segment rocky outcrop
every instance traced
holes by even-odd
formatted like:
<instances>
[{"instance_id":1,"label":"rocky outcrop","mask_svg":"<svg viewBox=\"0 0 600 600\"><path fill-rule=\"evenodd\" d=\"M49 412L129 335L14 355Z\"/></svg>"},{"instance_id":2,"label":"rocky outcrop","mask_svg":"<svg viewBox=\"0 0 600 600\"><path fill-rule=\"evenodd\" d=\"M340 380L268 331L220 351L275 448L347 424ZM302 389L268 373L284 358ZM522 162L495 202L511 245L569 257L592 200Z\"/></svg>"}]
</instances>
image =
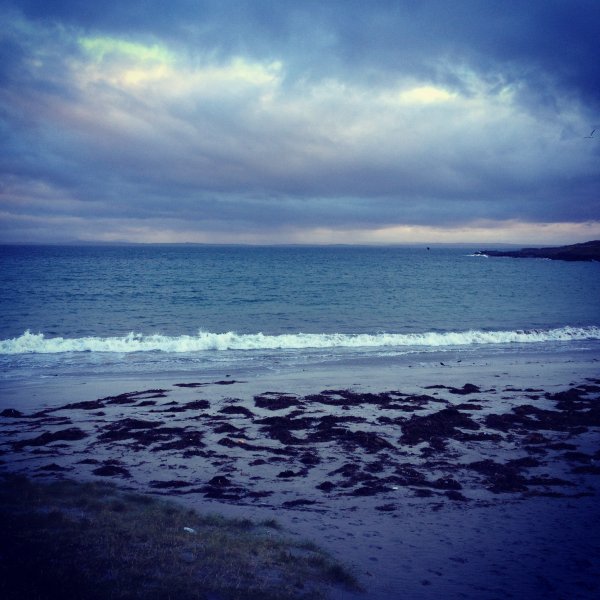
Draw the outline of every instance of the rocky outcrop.
<instances>
[{"instance_id":1,"label":"rocky outcrop","mask_svg":"<svg viewBox=\"0 0 600 600\"><path fill-rule=\"evenodd\" d=\"M475 254L493 257L532 258L543 258L555 260L574 261L600 261L600 240L596 240L583 243L558 247L526 248L514 251L482 250Z\"/></svg>"}]
</instances>

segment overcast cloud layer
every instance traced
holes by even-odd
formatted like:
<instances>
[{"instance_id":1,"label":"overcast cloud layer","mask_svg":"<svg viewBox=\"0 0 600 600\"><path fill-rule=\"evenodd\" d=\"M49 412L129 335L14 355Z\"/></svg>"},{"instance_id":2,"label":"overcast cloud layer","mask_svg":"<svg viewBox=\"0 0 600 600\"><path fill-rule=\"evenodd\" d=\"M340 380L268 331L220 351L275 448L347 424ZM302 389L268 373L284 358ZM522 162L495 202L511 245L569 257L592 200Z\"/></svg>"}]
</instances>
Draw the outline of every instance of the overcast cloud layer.
<instances>
[{"instance_id":1,"label":"overcast cloud layer","mask_svg":"<svg viewBox=\"0 0 600 600\"><path fill-rule=\"evenodd\" d=\"M467 1L226 1L116 2L4 0L0 5L0 242L101 241L295 243L367 243L459 241L565 243L600 237L600 62L598 58L600 3L595 0Z\"/></svg>"}]
</instances>

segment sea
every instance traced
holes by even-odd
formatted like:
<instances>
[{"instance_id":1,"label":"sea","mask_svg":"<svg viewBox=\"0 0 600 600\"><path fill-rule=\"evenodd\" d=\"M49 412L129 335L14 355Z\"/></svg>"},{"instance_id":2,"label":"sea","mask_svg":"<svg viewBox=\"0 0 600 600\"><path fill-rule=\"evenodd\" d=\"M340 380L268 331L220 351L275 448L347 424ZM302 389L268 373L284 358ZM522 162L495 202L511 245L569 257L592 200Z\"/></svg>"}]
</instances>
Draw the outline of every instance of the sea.
<instances>
[{"instance_id":1,"label":"sea","mask_svg":"<svg viewBox=\"0 0 600 600\"><path fill-rule=\"evenodd\" d=\"M117 377L180 373L196 377L273 372L366 361L418 361L430 356L470 357L481 354L600 351L600 263L486 257L475 254L478 246L384 247L344 246L215 246L193 245L16 246L0 246L0 381L36 380L51 377Z\"/></svg>"}]
</instances>

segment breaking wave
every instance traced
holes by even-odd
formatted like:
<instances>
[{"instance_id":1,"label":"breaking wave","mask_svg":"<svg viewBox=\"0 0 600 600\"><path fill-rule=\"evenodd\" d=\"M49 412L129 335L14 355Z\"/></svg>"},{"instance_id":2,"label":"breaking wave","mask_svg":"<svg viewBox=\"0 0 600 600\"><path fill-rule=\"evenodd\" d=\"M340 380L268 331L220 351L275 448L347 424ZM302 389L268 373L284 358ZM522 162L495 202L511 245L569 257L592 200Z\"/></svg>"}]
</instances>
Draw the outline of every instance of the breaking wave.
<instances>
[{"instance_id":1,"label":"breaking wave","mask_svg":"<svg viewBox=\"0 0 600 600\"><path fill-rule=\"evenodd\" d=\"M535 343L586 340L600 340L600 327L565 327L542 330L488 331L474 330L459 332L433 332L402 334L387 333L367 334L355 334L327 333L317 334L305 333L270 335L259 333L251 334L199 332L195 335L168 336L156 334L148 335L133 333L120 337L87 337L77 338L47 337L43 334L27 331L19 337L0 341L0 355L33 354L49 354L75 352L104 352L123 353L146 352L189 353L208 351L247 350L284 350L358 348L398 348L407 347L426 348L488 344L508 344Z\"/></svg>"}]
</instances>

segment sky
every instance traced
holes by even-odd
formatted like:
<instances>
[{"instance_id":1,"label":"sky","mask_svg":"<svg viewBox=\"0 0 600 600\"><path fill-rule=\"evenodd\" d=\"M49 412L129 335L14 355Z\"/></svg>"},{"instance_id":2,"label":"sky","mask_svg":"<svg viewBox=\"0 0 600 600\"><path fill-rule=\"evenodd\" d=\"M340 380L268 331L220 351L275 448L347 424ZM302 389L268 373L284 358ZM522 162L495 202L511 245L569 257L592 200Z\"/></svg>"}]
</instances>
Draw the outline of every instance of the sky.
<instances>
[{"instance_id":1,"label":"sky","mask_svg":"<svg viewBox=\"0 0 600 600\"><path fill-rule=\"evenodd\" d=\"M105 242L295 244L486 243L560 244L600 239L600 3L596 0L303 0L181 0L159 1L0 0L0 243Z\"/></svg>"}]
</instances>

